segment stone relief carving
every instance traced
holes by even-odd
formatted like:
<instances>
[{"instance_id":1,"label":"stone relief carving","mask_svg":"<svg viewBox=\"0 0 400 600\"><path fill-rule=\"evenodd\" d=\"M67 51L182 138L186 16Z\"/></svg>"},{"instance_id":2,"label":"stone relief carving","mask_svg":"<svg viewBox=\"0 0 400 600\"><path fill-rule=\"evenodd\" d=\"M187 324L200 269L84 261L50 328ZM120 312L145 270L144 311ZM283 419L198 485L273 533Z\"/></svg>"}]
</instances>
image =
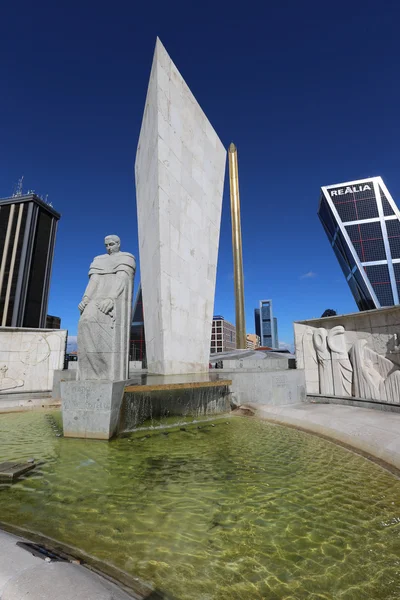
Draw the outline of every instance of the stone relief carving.
<instances>
[{"instance_id":1,"label":"stone relief carving","mask_svg":"<svg viewBox=\"0 0 400 600\"><path fill-rule=\"evenodd\" d=\"M30 342L27 350L20 352L20 361L26 365L35 366L44 361L47 360L50 355L51 351L49 344L45 336L41 335L36 335Z\"/></svg>"},{"instance_id":2,"label":"stone relief carving","mask_svg":"<svg viewBox=\"0 0 400 600\"><path fill-rule=\"evenodd\" d=\"M328 345L331 352L334 394L338 396L352 396L352 375L353 369L348 355L344 327L339 325L329 330L328 337Z\"/></svg>"},{"instance_id":3,"label":"stone relief carving","mask_svg":"<svg viewBox=\"0 0 400 600\"><path fill-rule=\"evenodd\" d=\"M302 340L304 367L306 370L310 368L312 369L316 368L317 364L317 358L316 351L313 344L313 330L308 327L304 332Z\"/></svg>"},{"instance_id":4,"label":"stone relief carving","mask_svg":"<svg viewBox=\"0 0 400 600\"><path fill-rule=\"evenodd\" d=\"M79 307L81 314L78 326L77 344L78 348L78 380L108 380L115 381L127 379L128 375L128 358L133 286L136 264L134 256L127 252L120 252L120 240L118 236L110 235L105 238L105 243L107 254L96 256L90 266L89 275L89 282Z\"/></svg>"},{"instance_id":5,"label":"stone relief carving","mask_svg":"<svg viewBox=\"0 0 400 600\"><path fill-rule=\"evenodd\" d=\"M307 329L303 335L302 346L304 357L304 365L307 372L315 371L315 361L318 365L319 393L323 395L335 395L341 397L353 397L400 404L400 368L389 359L370 348L366 339L354 339L354 335L350 332L350 343L346 339L346 332L343 326L337 326L329 330L323 328ZM348 344L352 346L348 351Z\"/></svg>"},{"instance_id":6,"label":"stone relief carving","mask_svg":"<svg viewBox=\"0 0 400 600\"><path fill-rule=\"evenodd\" d=\"M333 378L331 354L327 345L327 331L323 328L319 328L314 331L313 338L313 342L317 357L319 378L319 388L321 394L334 395Z\"/></svg>"},{"instance_id":7,"label":"stone relief carving","mask_svg":"<svg viewBox=\"0 0 400 600\"><path fill-rule=\"evenodd\" d=\"M24 385L24 380L20 379L16 379L6 376L8 368L5 364L0 367L0 390L3 391L9 389L13 389Z\"/></svg>"},{"instance_id":8,"label":"stone relief carving","mask_svg":"<svg viewBox=\"0 0 400 600\"><path fill-rule=\"evenodd\" d=\"M399 403L400 399L400 370L388 359L367 347L367 341L362 339L355 342L350 351L350 355L354 370L353 393L354 396L366 399L372 399L394 403Z\"/></svg>"}]
</instances>

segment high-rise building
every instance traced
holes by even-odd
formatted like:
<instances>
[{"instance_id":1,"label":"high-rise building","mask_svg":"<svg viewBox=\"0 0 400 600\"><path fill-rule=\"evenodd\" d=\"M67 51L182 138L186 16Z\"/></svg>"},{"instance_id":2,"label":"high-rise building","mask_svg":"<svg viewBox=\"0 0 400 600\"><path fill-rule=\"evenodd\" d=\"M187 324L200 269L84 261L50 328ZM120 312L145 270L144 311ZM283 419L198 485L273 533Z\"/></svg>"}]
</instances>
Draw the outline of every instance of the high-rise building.
<instances>
[{"instance_id":1,"label":"high-rise building","mask_svg":"<svg viewBox=\"0 0 400 600\"><path fill-rule=\"evenodd\" d=\"M255 327L256 333L260 338L261 347L278 348L277 329L277 320L273 316L272 300L261 300L259 308L255 310Z\"/></svg>"},{"instance_id":2,"label":"high-rise building","mask_svg":"<svg viewBox=\"0 0 400 600\"><path fill-rule=\"evenodd\" d=\"M274 332L275 338L275 344L274 348L279 348L278 329L278 325L277 318L275 317L273 317Z\"/></svg>"},{"instance_id":3,"label":"high-rise building","mask_svg":"<svg viewBox=\"0 0 400 600\"><path fill-rule=\"evenodd\" d=\"M221 315L213 316L212 328L210 352L211 354L230 351L236 349L236 326L226 320Z\"/></svg>"},{"instance_id":4,"label":"high-rise building","mask_svg":"<svg viewBox=\"0 0 400 600\"><path fill-rule=\"evenodd\" d=\"M0 325L4 326L42 328L46 327L46 321L50 282L57 226L60 215L48 204L33 193L0 199Z\"/></svg>"},{"instance_id":5,"label":"high-rise building","mask_svg":"<svg viewBox=\"0 0 400 600\"><path fill-rule=\"evenodd\" d=\"M360 311L399 304L400 280L400 213L381 177L370 178L322 187L318 214Z\"/></svg>"}]
</instances>

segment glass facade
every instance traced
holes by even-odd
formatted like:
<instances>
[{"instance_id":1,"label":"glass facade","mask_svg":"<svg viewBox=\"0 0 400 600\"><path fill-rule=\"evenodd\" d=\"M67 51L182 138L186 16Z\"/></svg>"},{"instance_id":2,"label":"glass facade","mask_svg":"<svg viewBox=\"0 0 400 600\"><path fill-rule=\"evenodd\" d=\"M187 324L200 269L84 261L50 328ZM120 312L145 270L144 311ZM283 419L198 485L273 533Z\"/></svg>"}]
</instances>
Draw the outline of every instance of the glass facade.
<instances>
[{"instance_id":1,"label":"glass facade","mask_svg":"<svg viewBox=\"0 0 400 600\"><path fill-rule=\"evenodd\" d=\"M0 325L19 327L46 327L47 306L48 302L50 280L57 225L60 216L54 209L35 194L22 195L0 200L0 270L2 274L0 278Z\"/></svg>"},{"instance_id":2,"label":"glass facade","mask_svg":"<svg viewBox=\"0 0 400 600\"><path fill-rule=\"evenodd\" d=\"M263 347L278 348L277 318L273 317L272 300L261 300L259 308L255 310L255 332L260 338L260 345Z\"/></svg>"},{"instance_id":3,"label":"glass facade","mask_svg":"<svg viewBox=\"0 0 400 600\"><path fill-rule=\"evenodd\" d=\"M354 181L332 186L322 187L318 215L348 283L359 310L366 310L399 304L399 287L400 239L400 214L381 177L375 177L370 179Z\"/></svg>"},{"instance_id":4,"label":"glass facade","mask_svg":"<svg viewBox=\"0 0 400 600\"><path fill-rule=\"evenodd\" d=\"M35 232L31 267L29 277L28 287L23 327L34 327L33 323L39 323L41 316L44 286L46 274L52 225L52 217L43 210L39 210L36 230Z\"/></svg>"}]
</instances>

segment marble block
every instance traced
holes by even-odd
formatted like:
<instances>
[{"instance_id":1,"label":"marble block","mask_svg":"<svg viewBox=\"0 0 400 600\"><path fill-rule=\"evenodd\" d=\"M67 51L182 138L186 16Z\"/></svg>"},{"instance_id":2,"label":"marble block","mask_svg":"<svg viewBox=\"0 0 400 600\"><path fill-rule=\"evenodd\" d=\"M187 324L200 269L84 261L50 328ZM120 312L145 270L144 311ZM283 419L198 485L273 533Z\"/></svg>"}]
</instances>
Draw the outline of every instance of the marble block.
<instances>
[{"instance_id":1,"label":"marble block","mask_svg":"<svg viewBox=\"0 0 400 600\"><path fill-rule=\"evenodd\" d=\"M137 152L135 170L141 276L148 369L149 373L170 374L194 373L208 371L222 202L226 155L226 151L213 128L163 46L157 38Z\"/></svg>"},{"instance_id":2,"label":"marble block","mask_svg":"<svg viewBox=\"0 0 400 600\"><path fill-rule=\"evenodd\" d=\"M75 381L77 378L77 369L63 369L61 370L55 370L53 378L53 387L51 395L53 399L61 399L61 389L60 385L61 381L71 381L71 380Z\"/></svg>"},{"instance_id":3,"label":"marble block","mask_svg":"<svg viewBox=\"0 0 400 600\"><path fill-rule=\"evenodd\" d=\"M0 327L0 398L2 394L52 391L54 371L63 368L67 334L67 330L53 330L29 328Z\"/></svg>"},{"instance_id":4,"label":"marble block","mask_svg":"<svg viewBox=\"0 0 400 600\"><path fill-rule=\"evenodd\" d=\"M107 440L117 433L120 410L126 381L86 380L81 381L61 381L62 411L64 437L99 439Z\"/></svg>"}]
</instances>

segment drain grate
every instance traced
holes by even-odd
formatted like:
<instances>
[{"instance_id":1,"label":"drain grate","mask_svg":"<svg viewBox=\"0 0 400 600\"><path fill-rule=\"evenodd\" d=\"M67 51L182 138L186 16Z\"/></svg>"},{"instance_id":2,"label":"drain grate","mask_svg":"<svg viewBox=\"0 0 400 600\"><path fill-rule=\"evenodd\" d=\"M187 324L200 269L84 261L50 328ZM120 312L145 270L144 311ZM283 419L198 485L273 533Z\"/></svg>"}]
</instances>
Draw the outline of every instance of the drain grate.
<instances>
[{"instance_id":1,"label":"drain grate","mask_svg":"<svg viewBox=\"0 0 400 600\"><path fill-rule=\"evenodd\" d=\"M29 542L17 542L16 544L17 546L26 550L34 556L38 557L44 560L50 561L69 562L68 558L64 555L50 550L44 546L37 544Z\"/></svg>"}]
</instances>

